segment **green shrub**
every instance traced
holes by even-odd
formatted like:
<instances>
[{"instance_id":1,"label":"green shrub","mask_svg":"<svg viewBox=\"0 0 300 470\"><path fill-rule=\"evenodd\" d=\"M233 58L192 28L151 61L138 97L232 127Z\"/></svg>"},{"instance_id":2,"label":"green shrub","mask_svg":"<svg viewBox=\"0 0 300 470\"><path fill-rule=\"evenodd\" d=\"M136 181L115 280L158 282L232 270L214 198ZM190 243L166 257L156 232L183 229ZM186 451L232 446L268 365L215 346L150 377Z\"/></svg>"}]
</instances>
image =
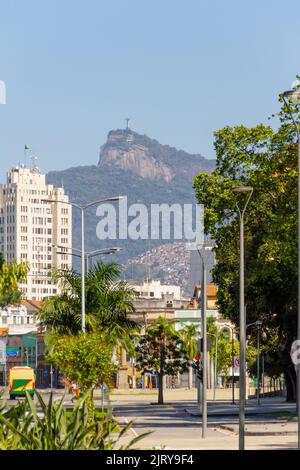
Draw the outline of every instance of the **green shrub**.
<instances>
[{"instance_id":1,"label":"green shrub","mask_svg":"<svg viewBox=\"0 0 300 470\"><path fill-rule=\"evenodd\" d=\"M147 434L143 434L133 439L127 445L120 445L119 440L129 430L131 423L127 424L119 433L119 426L114 418L100 415L96 413L92 423L88 411L88 394L79 399L72 410L66 410L63 396L58 403L54 403L52 392L47 405L37 392L37 404L27 393L25 400L10 408L5 401L0 405L0 450L97 450L128 449Z\"/></svg>"}]
</instances>

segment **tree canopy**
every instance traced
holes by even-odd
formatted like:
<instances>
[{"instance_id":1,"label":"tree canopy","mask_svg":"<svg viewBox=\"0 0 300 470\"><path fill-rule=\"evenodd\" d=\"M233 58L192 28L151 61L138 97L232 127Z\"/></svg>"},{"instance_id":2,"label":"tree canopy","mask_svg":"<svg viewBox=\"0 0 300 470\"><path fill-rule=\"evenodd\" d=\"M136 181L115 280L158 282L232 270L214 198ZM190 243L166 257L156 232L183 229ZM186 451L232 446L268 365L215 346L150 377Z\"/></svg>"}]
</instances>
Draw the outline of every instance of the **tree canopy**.
<instances>
[{"instance_id":1,"label":"tree canopy","mask_svg":"<svg viewBox=\"0 0 300 470\"><path fill-rule=\"evenodd\" d=\"M129 313L134 311L132 301L134 297L134 291L124 282L119 280L121 271L119 266L114 263L105 264L100 260L86 275L85 283L86 291L86 331L102 330L112 343L121 345L127 348L132 347L131 336L138 329L139 325L128 317ZM81 329L81 276L73 270L59 272L55 275L62 288L62 293L47 300L40 314L40 320L48 329L62 335L79 333Z\"/></svg>"},{"instance_id":2,"label":"tree canopy","mask_svg":"<svg viewBox=\"0 0 300 470\"><path fill-rule=\"evenodd\" d=\"M272 361L267 362L267 367L278 372L284 371L288 389L288 398L292 396L292 392L295 375L289 356L291 343L296 338L297 306L297 252L298 248L297 231L297 146L295 140L295 128L287 108L280 98L282 108L279 114L280 126L275 130L268 125L260 124L253 128L248 128L244 126L226 127L215 132L215 148L217 157L216 169L210 174L202 172L195 178L194 185L198 202L205 205L205 232L211 235L215 241L215 250L217 261L214 271L214 281L218 286L218 302L221 313L238 325L239 321L239 220L237 216L236 203L242 208L245 202L243 194L236 196L232 190L233 186L246 185L255 188L244 217L245 227L245 301L247 309L247 323L254 322L258 319L262 321L262 347L267 349L272 344ZM300 122L299 107L291 104L296 121Z\"/></svg>"},{"instance_id":3,"label":"tree canopy","mask_svg":"<svg viewBox=\"0 0 300 470\"><path fill-rule=\"evenodd\" d=\"M86 334L81 332L76 335L72 335L56 337L55 344L53 344L51 350L47 356L71 381L75 381L84 392L96 386L100 386L105 383L110 385L117 370L117 365L112 363L112 359L113 349L111 344L101 335L97 333L90 333Z\"/></svg>"},{"instance_id":4,"label":"tree canopy","mask_svg":"<svg viewBox=\"0 0 300 470\"><path fill-rule=\"evenodd\" d=\"M24 263L18 264L15 260L9 265L5 262L1 252L0 254L0 307L15 303L19 301L21 297L21 292L18 285L20 281L25 281L28 270L28 265Z\"/></svg>"}]
</instances>

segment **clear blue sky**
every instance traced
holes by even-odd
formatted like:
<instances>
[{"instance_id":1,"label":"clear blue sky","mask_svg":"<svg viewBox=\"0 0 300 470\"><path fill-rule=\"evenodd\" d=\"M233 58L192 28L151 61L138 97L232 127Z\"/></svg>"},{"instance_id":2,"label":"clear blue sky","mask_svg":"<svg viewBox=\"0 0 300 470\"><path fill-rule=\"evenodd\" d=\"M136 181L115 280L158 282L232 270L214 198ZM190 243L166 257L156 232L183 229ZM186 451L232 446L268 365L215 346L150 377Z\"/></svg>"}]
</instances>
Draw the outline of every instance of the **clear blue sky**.
<instances>
[{"instance_id":1,"label":"clear blue sky","mask_svg":"<svg viewBox=\"0 0 300 470\"><path fill-rule=\"evenodd\" d=\"M253 126L278 109L277 94L288 87L300 71L300 0L253 0L247 2L239 0L45 0L0 0L0 79L7 83L7 104L0 107L0 180L11 166L23 158L24 143L29 144L39 157L39 166L45 171L86 164L97 164L100 145L105 141L108 130L125 126L125 117L131 117L133 129L179 148L213 158L213 131L223 126L242 123Z\"/></svg>"}]
</instances>

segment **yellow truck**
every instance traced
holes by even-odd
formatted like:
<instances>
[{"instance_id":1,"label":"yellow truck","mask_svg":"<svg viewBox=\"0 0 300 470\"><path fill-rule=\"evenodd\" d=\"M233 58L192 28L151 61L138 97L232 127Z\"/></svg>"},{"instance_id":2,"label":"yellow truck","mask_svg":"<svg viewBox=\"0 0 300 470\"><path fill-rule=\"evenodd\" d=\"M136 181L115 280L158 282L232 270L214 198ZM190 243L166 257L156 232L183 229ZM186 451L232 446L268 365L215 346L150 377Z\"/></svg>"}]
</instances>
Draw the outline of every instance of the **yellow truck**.
<instances>
[{"instance_id":1,"label":"yellow truck","mask_svg":"<svg viewBox=\"0 0 300 470\"><path fill-rule=\"evenodd\" d=\"M31 367L23 366L18 366L16 367L12 367L9 372L9 395L12 400L17 396L25 396L27 391L33 398L35 391L35 375L34 371Z\"/></svg>"}]
</instances>

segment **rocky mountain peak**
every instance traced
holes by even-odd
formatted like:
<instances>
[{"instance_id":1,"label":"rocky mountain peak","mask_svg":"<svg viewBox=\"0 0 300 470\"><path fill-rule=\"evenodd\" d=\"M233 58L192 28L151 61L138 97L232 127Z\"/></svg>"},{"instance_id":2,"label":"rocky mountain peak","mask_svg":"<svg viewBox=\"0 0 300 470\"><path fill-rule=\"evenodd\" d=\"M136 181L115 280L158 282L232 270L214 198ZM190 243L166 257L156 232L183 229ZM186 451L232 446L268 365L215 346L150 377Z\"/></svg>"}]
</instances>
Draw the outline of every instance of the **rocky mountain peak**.
<instances>
[{"instance_id":1,"label":"rocky mountain peak","mask_svg":"<svg viewBox=\"0 0 300 470\"><path fill-rule=\"evenodd\" d=\"M177 174L191 179L195 176L202 170L211 171L214 166L214 161L207 160L200 155L192 155L180 150L178 150L167 145L163 145L145 135L141 135L128 128L123 130L119 129L110 131L105 144L101 146L98 166L111 165L136 174L144 178L148 178L154 180L162 180L169 184Z\"/></svg>"}]
</instances>

